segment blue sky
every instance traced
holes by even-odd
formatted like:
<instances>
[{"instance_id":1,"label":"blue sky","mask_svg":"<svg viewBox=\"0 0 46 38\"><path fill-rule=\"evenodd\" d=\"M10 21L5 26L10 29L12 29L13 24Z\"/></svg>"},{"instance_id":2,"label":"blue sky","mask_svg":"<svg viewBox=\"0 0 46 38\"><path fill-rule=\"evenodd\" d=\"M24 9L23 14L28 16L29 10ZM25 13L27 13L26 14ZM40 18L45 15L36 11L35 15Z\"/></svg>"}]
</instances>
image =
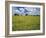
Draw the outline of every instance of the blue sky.
<instances>
[{"instance_id":1,"label":"blue sky","mask_svg":"<svg viewBox=\"0 0 46 38\"><path fill-rule=\"evenodd\" d=\"M25 15L25 14L32 15L40 15L40 8L34 7L12 7L12 13L13 15L16 14L22 15L20 14Z\"/></svg>"}]
</instances>

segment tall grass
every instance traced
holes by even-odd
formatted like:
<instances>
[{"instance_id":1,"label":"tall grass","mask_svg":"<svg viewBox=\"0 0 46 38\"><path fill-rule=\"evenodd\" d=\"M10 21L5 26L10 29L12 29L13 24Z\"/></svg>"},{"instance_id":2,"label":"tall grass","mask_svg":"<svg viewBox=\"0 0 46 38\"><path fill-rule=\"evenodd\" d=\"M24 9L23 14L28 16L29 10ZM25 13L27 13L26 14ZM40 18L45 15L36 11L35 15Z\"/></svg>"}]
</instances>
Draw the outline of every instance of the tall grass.
<instances>
[{"instance_id":1,"label":"tall grass","mask_svg":"<svg viewBox=\"0 0 46 38\"><path fill-rule=\"evenodd\" d=\"M12 16L12 30L14 31L27 30L39 30L40 28L40 16Z\"/></svg>"}]
</instances>

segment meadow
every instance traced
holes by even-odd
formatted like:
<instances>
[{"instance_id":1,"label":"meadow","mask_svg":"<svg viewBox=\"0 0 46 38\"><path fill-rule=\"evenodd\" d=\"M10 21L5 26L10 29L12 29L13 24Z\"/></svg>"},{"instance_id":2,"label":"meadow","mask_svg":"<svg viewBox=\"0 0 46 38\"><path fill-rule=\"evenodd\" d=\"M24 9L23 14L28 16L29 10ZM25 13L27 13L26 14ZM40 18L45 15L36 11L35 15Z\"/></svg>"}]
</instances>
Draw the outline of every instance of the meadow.
<instances>
[{"instance_id":1,"label":"meadow","mask_svg":"<svg viewBox=\"0 0 46 38\"><path fill-rule=\"evenodd\" d=\"M12 16L12 29L13 31L17 31L30 30L40 30L40 16Z\"/></svg>"}]
</instances>

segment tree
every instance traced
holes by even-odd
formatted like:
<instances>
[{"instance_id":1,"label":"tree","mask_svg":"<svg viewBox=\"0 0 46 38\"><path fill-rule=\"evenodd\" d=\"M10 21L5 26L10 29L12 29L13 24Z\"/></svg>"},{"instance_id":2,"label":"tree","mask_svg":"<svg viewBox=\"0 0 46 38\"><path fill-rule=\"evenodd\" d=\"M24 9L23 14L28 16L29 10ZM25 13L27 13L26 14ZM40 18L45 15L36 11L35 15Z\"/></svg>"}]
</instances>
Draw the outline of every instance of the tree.
<instances>
[{"instance_id":1,"label":"tree","mask_svg":"<svg viewBox=\"0 0 46 38\"><path fill-rule=\"evenodd\" d=\"M27 13L26 16L28 15Z\"/></svg>"},{"instance_id":2,"label":"tree","mask_svg":"<svg viewBox=\"0 0 46 38\"><path fill-rule=\"evenodd\" d=\"M15 16L19 16L19 14L14 14Z\"/></svg>"}]
</instances>

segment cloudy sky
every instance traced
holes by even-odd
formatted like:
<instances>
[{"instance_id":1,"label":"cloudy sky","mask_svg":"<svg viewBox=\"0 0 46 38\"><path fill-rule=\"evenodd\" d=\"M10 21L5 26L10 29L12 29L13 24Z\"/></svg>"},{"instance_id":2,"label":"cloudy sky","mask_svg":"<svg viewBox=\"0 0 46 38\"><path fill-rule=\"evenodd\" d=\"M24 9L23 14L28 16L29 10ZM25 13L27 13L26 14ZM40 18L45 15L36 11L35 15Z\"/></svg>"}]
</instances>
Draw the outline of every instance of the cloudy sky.
<instances>
[{"instance_id":1,"label":"cloudy sky","mask_svg":"<svg viewBox=\"0 0 46 38\"><path fill-rule=\"evenodd\" d=\"M15 15L13 14L25 15L25 14L32 15L40 15L40 8L34 7L12 7L12 14Z\"/></svg>"}]
</instances>

